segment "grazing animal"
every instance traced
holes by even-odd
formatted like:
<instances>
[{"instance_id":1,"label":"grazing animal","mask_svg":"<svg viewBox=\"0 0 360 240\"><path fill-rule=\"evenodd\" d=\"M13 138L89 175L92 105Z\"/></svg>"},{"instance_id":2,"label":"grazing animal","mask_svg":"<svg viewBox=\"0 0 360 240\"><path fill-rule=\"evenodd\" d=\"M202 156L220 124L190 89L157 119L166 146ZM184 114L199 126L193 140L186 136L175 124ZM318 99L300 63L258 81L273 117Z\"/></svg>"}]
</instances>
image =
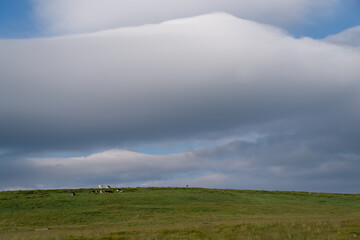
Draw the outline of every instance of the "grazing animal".
<instances>
[{"instance_id":1,"label":"grazing animal","mask_svg":"<svg viewBox=\"0 0 360 240\"><path fill-rule=\"evenodd\" d=\"M100 185L97 187L102 188L103 188L103 185Z\"/></svg>"},{"instance_id":2,"label":"grazing animal","mask_svg":"<svg viewBox=\"0 0 360 240\"><path fill-rule=\"evenodd\" d=\"M103 192L107 193L113 193L113 192L109 190L107 190Z\"/></svg>"},{"instance_id":3,"label":"grazing animal","mask_svg":"<svg viewBox=\"0 0 360 240\"><path fill-rule=\"evenodd\" d=\"M44 228L38 228L34 230L36 231L44 231L51 230L51 228L46 227Z\"/></svg>"},{"instance_id":4,"label":"grazing animal","mask_svg":"<svg viewBox=\"0 0 360 240\"><path fill-rule=\"evenodd\" d=\"M74 191L73 193L72 191L71 196L75 196L76 195Z\"/></svg>"},{"instance_id":5,"label":"grazing animal","mask_svg":"<svg viewBox=\"0 0 360 240\"><path fill-rule=\"evenodd\" d=\"M105 187L108 188L108 189L112 187L108 185Z\"/></svg>"},{"instance_id":6,"label":"grazing animal","mask_svg":"<svg viewBox=\"0 0 360 240\"><path fill-rule=\"evenodd\" d=\"M124 191L120 189L115 190L119 193L122 193Z\"/></svg>"},{"instance_id":7,"label":"grazing animal","mask_svg":"<svg viewBox=\"0 0 360 240\"><path fill-rule=\"evenodd\" d=\"M188 188L188 185L186 185L186 188Z\"/></svg>"},{"instance_id":8,"label":"grazing animal","mask_svg":"<svg viewBox=\"0 0 360 240\"><path fill-rule=\"evenodd\" d=\"M97 190L93 191L90 193L99 193L99 191Z\"/></svg>"}]
</instances>

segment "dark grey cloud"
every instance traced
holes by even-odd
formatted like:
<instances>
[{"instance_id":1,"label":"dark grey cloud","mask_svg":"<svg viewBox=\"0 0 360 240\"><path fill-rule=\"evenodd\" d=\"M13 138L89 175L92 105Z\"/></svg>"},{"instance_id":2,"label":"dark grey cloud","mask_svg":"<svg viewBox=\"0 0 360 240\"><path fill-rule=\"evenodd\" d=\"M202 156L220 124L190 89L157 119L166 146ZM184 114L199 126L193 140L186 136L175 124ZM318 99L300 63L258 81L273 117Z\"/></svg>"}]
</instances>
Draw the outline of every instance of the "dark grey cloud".
<instances>
[{"instance_id":1,"label":"dark grey cloud","mask_svg":"<svg viewBox=\"0 0 360 240\"><path fill-rule=\"evenodd\" d=\"M90 155L86 157L54 158L28 158L23 169L18 167L23 161L12 163L13 167L1 174L1 180L6 179L9 174L17 177L10 178L14 186L31 187L47 188L63 186L82 187L94 187L101 182L117 186L183 186L187 185L199 187L218 187L223 188L281 190L348 192L358 193L360 190L356 182L360 180L358 173L360 165L360 153L347 150L342 148L343 143L331 145L338 151L328 151L329 139L319 136L293 133L289 134L261 136L252 141L244 140L235 140L226 144L198 149L191 152L163 155L152 155L120 150L111 150ZM0 188L6 188L6 181L1 181ZM314 144L323 148L313 148Z\"/></svg>"}]
</instances>

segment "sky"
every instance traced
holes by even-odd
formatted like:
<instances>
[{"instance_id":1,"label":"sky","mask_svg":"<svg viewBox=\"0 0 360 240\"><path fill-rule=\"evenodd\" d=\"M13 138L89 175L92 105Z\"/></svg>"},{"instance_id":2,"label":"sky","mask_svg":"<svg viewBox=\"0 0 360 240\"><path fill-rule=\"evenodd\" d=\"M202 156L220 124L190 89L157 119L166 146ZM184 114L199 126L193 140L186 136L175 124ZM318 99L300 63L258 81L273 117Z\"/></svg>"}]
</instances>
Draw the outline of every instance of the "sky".
<instances>
[{"instance_id":1,"label":"sky","mask_svg":"<svg viewBox=\"0 0 360 240\"><path fill-rule=\"evenodd\" d=\"M141 0L137 1L115 0L0 0L0 190L96 187L100 184L122 187L164 186L275 190L360 193L359 183L360 157L360 79L360 3L355 0L288 0L257 1L235 0Z\"/></svg>"}]
</instances>

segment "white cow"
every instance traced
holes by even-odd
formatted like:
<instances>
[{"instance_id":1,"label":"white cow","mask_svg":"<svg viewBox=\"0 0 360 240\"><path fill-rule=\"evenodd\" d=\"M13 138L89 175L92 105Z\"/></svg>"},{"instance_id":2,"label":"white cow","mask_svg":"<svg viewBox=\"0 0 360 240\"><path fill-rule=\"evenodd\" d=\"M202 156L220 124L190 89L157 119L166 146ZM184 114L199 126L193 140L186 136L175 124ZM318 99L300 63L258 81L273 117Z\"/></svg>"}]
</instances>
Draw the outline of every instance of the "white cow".
<instances>
[{"instance_id":1,"label":"white cow","mask_svg":"<svg viewBox=\"0 0 360 240\"><path fill-rule=\"evenodd\" d=\"M106 188L111 188L111 186L107 185Z\"/></svg>"},{"instance_id":2,"label":"white cow","mask_svg":"<svg viewBox=\"0 0 360 240\"><path fill-rule=\"evenodd\" d=\"M102 188L103 188L103 185L100 185L97 187Z\"/></svg>"}]
</instances>

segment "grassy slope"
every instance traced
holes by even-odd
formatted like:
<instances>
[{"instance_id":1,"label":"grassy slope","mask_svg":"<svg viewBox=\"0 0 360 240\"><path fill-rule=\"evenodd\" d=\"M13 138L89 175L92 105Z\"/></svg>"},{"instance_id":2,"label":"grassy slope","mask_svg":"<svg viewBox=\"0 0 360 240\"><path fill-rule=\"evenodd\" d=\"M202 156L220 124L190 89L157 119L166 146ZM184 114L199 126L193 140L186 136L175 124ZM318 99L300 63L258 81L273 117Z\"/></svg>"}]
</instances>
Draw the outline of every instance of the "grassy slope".
<instances>
[{"instance_id":1,"label":"grassy slope","mask_svg":"<svg viewBox=\"0 0 360 240\"><path fill-rule=\"evenodd\" d=\"M345 239L360 239L360 195L295 192L278 192L256 191L222 190L188 188L128 188L121 194L91 194L91 189L63 190L45 190L0 192L0 239L165 239ZM51 227L50 231L34 231L34 228ZM69 195L71 191L76 191L76 196Z\"/></svg>"}]
</instances>

